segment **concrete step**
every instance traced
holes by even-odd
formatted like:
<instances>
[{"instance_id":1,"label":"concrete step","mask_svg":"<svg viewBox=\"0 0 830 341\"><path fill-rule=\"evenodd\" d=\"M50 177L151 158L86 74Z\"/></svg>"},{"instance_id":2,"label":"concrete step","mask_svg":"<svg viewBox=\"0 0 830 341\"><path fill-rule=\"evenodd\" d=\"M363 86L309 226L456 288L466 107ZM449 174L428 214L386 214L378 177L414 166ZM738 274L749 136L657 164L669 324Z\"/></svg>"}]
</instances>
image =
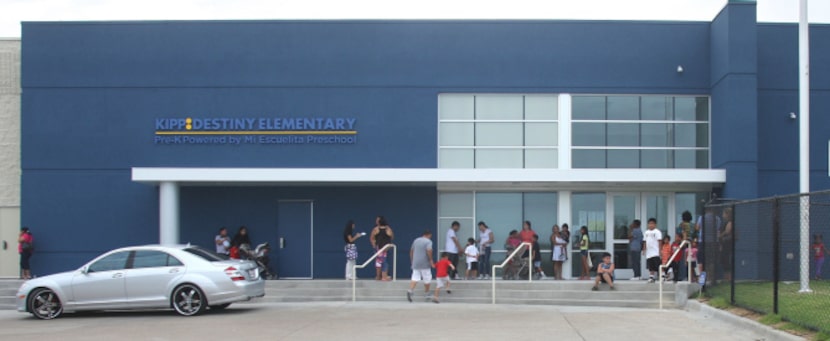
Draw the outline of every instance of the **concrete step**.
<instances>
[{"instance_id":1,"label":"concrete step","mask_svg":"<svg viewBox=\"0 0 830 341\"><path fill-rule=\"evenodd\" d=\"M15 296L19 287L20 287L23 282L22 280L14 279L0 279L0 310L6 310L15 309Z\"/></svg>"}]
</instances>

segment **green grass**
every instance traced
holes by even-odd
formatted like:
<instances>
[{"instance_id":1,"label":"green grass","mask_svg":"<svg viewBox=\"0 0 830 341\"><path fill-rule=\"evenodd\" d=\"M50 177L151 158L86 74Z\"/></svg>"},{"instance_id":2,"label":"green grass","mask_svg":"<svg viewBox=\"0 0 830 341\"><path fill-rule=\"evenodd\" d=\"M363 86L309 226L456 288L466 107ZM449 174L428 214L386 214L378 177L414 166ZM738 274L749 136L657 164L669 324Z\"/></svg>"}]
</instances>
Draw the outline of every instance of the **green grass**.
<instances>
[{"instance_id":1,"label":"green grass","mask_svg":"<svg viewBox=\"0 0 830 341\"><path fill-rule=\"evenodd\" d=\"M767 314L769 315L765 315L758 321L761 323L767 325L774 325L779 323L783 321L780 315L772 314Z\"/></svg>"},{"instance_id":2,"label":"green grass","mask_svg":"<svg viewBox=\"0 0 830 341\"><path fill-rule=\"evenodd\" d=\"M819 341L830 341L830 332L819 332L814 339L814 340Z\"/></svg>"},{"instance_id":3,"label":"green grass","mask_svg":"<svg viewBox=\"0 0 830 341\"><path fill-rule=\"evenodd\" d=\"M799 293L800 285L796 282L779 282L779 312L780 318L798 325L824 332L825 335L830 333L830 324L826 323L830 320L830 281L811 281L810 286L813 291L812 293ZM773 284L769 282L737 282L735 290L735 305L769 314L773 314ZM711 303L717 299L722 299L728 306L730 290L728 284L722 284L715 287L707 288L707 294L714 298L708 303L717 308L723 309Z\"/></svg>"}]
</instances>

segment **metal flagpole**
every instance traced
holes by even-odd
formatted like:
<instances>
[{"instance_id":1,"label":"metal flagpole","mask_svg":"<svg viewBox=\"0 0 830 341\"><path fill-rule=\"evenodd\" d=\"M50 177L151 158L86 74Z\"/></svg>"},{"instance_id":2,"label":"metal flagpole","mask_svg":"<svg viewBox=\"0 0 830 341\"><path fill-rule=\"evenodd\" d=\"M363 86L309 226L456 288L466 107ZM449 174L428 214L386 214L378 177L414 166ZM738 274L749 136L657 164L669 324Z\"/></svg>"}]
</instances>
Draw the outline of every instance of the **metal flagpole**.
<instances>
[{"instance_id":1,"label":"metal flagpole","mask_svg":"<svg viewBox=\"0 0 830 341\"><path fill-rule=\"evenodd\" d=\"M799 292L811 292L809 285L809 272L810 242L809 238L810 226L810 197L806 193L810 193L810 165L809 128L810 124L809 107L809 30L807 0L799 0L799 19L798 30L799 52L799 150L799 190L802 195L800 199L800 288Z\"/></svg>"}]
</instances>

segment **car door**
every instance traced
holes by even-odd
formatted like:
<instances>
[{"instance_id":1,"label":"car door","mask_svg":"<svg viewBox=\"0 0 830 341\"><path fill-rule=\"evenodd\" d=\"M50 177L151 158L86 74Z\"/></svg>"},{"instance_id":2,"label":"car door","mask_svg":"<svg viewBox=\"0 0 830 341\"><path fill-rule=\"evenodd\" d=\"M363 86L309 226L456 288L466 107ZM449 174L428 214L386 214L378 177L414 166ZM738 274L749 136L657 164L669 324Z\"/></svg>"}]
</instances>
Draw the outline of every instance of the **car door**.
<instances>
[{"instance_id":1,"label":"car door","mask_svg":"<svg viewBox=\"0 0 830 341\"><path fill-rule=\"evenodd\" d=\"M126 282L127 300L130 307L142 308L157 307L165 307L169 306L168 294L173 290L172 283L180 276L184 274L184 266L178 259L165 252L156 250L137 250L133 256L131 268L127 271Z\"/></svg>"},{"instance_id":2,"label":"car door","mask_svg":"<svg viewBox=\"0 0 830 341\"><path fill-rule=\"evenodd\" d=\"M73 277L71 285L75 305L79 309L104 309L124 307L126 301L125 278L126 265L131 251L121 251L112 253L94 261L85 267L86 271L80 272Z\"/></svg>"}]
</instances>

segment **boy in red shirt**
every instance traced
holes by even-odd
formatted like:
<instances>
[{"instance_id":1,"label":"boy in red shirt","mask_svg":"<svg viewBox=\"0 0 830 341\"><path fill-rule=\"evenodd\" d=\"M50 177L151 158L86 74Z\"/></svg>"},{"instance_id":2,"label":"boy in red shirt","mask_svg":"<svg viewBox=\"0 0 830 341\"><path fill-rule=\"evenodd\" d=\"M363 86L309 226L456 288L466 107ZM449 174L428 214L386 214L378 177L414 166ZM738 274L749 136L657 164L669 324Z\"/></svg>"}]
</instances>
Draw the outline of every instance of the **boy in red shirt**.
<instances>
[{"instance_id":1,"label":"boy in red shirt","mask_svg":"<svg viewBox=\"0 0 830 341\"><path fill-rule=\"evenodd\" d=\"M447 293L451 294L450 286L449 269L455 270L455 267L449 259L449 253L443 252L439 261L435 264L436 272L436 279L437 283L434 295L433 302L435 303L439 303L438 296L439 298L439 292L446 284Z\"/></svg>"}]
</instances>

